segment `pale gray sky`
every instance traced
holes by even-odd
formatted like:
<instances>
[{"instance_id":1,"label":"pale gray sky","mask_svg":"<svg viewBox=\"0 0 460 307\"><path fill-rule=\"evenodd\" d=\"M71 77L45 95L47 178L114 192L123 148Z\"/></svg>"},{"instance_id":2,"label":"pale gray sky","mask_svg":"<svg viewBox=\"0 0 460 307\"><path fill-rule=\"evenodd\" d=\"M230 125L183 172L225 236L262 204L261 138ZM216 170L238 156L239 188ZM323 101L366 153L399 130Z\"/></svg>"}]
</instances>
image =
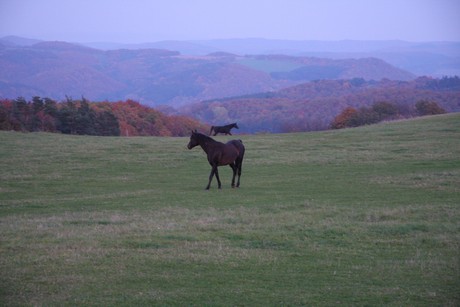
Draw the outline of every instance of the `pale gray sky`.
<instances>
[{"instance_id":1,"label":"pale gray sky","mask_svg":"<svg viewBox=\"0 0 460 307\"><path fill-rule=\"evenodd\" d=\"M217 0L0 0L0 37L8 35L16 35L30 38L76 42L108 42L139 43L166 40L183 40L233 38L256 38L306 40L388 40L395 39L411 41L460 41L460 0L227 0L223 1Z\"/></svg>"}]
</instances>

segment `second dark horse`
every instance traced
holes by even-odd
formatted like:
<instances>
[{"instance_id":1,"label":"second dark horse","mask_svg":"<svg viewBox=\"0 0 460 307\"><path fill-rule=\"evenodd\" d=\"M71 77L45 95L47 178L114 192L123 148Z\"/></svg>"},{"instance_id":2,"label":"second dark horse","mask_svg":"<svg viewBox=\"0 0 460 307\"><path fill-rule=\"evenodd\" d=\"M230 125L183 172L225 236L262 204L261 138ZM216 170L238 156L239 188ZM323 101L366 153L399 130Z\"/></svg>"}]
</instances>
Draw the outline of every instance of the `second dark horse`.
<instances>
[{"instance_id":1,"label":"second dark horse","mask_svg":"<svg viewBox=\"0 0 460 307\"><path fill-rule=\"evenodd\" d=\"M215 136L219 133L224 133L225 135L230 134L228 135L232 135L230 131L233 128L239 129L237 123L233 123L228 125L222 126L212 126L210 130L210 136L214 130L214 136Z\"/></svg>"},{"instance_id":2,"label":"second dark horse","mask_svg":"<svg viewBox=\"0 0 460 307\"><path fill-rule=\"evenodd\" d=\"M221 189L221 183L218 172L218 167L221 166L228 165L232 168L233 172L232 182L231 187L235 187L235 178L238 173L238 179L236 184L236 188L240 186L240 178L242 170L242 164L245 151L245 148L241 140L232 140L224 144L213 139L203 134L199 133L195 130L191 136L187 148L191 149L199 145L207 155L208 161L212 168L209 177L209 181L206 189L209 190L213 176L215 175L218 183L218 188Z\"/></svg>"}]
</instances>

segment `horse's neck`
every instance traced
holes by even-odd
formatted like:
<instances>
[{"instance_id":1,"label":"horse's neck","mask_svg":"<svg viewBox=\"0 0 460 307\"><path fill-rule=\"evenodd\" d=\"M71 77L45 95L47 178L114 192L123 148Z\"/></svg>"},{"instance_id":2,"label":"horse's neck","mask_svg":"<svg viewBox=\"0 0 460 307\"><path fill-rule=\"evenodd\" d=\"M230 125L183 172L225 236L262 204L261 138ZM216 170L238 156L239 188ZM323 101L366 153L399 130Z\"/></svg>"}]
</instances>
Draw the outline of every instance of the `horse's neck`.
<instances>
[{"instance_id":1,"label":"horse's neck","mask_svg":"<svg viewBox=\"0 0 460 307\"><path fill-rule=\"evenodd\" d=\"M203 150L204 150L207 154L209 150L216 145L220 143L211 138L204 136L199 140L199 144Z\"/></svg>"}]
</instances>

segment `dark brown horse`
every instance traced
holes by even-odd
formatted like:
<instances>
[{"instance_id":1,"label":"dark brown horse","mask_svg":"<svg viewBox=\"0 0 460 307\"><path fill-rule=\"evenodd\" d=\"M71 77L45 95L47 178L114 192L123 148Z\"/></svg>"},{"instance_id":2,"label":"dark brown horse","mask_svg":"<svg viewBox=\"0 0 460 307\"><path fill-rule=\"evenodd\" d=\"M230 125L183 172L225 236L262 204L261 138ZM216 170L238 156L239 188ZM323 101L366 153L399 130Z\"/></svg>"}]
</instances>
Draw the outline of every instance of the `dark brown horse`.
<instances>
[{"instance_id":1,"label":"dark brown horse","mask_svg":"<svg viewBox=\"0 0 460 307\"><path fill-rule=\"evenodd\" d=\"M189 150L199 145L206 152L208 161L212 168L209 178L208 186L206 187L207 191L210 187L211 182L214 175L216 176L218 184L218 188L221 189L221 183L218 172L218 167L221 166L228 165L233 169L232 188L235 188L235 178L238 173L238 178L236 187L240 187L240 178L242 170L242 164L245 151L245 148L241 140L232 140L224 144L213 139L203 134L199 133L195 130L190 137L190 141L187 146Z\"/></svg>"},{"instance_id":2,"label":"dark brown horse","mask_svg":"<svg viewBox=\"0 0 460 307\"><path fill-rule=\"evenodd\" d=\"M228 135L232 135L230 131L233 128L239 129L237 123L233 123L228 125L222 126L212 126L210 130L210 136L214 130L214 136L215 136L219 133L224 133L225 135L230 134Z\"/></svg>"}]
</instances>

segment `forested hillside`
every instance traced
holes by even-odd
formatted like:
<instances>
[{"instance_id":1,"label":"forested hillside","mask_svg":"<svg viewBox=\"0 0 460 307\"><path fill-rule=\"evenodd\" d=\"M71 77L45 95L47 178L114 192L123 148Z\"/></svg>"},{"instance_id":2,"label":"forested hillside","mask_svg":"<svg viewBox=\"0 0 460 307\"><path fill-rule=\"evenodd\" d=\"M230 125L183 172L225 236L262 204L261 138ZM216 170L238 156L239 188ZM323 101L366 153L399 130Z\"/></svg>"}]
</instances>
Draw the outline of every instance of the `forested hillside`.
<instances>
[{"instance_id":1,"label":"forested hillside","mask_svg":"<svg viewBox=\"0 0 460 307\"><path fill-rule=\"evenodd\" d=\"M312 131L357 126L376 123L383 120L391 120L411 117L460 111L460 77L438 79L422 78L408 82L386 80L379 82L372 81L368 82L363 79L314 81L278 91L240 97L203 101L182 108L178 111L166 108L154 109L132 100L112 102L91 102L85 99L75 100L68 98L60 103L52 99L35 96L29 101L22 97L13 100L5 99L0 100L0 130L57 132L69 134L131 136L147 135L162 136L186 136L195 128L207 133L209 125L221 125L238 121L240 128L239 133Z\"/></svg>"},{"instance_id":2,"label":"forested hillside","mask_svg":"<svg viewBox=\"0 0 460 307\"><path fill-rule=\"evenodd\" d=\"M238 122L241 131L250 132L284 132L322 130L331 128L333 119L347 108L351 107L357 109L371 107L377 103L386 103L394 106L397 112L391 118L406 118L420 115L416 107L417 102L424 101L433 102L446 112L460 112L460 78L456 77L439 79L435 79L423 77L412 81L399 81L383 80L379 82L366 80L359 78L348 80L322 80L302 84L275 92L267 92L254 95L199 102L181 109L182 113L192 116L202 121L210 123L219 123Z\"/></svg>"},{"instance_id":3,"label":"forested hillside","mask_svg":"<svg viewBox=\"0 0 460 307\"><path fill-rule=\"evenodd\" d=\"M460 78L456 77L442 79L420 78L408 82L384 80L380 82L367 81L363 79L314 81L275 92L267 92L254 95L205 101L189 105L178 110L164 109L168 114L132 100L112 102L90 102L84 98L75 101L68 97L59 103L52 99L35 96L29 101L22 97L13 100L5 99L0 100L0 130L57 132L70 134L130 136L148 135L161 136L186 136L195 128L207 133L209 125L221 125L238 121L240 128L239 133L312 131L372 124L384 120L390 120L450 112L460 112Z\"/></svg>"},{"instance_id":4,"label":"forested hillside","mask_svg":"<svg viewBox=\"0 0 460 307\"><path fill-rule=\"evenodd\" d=\"M359 77L368 80L379 80L383 78L398 80L410 80L416 76L375 58L335 60L308 57L239 55L227 53L214 53L204 56L194 56L182 55L176 51L153 49L143 49L133 50L121 49L105 51L63 42L41 42L30 46L10 45L0 45L0 98L14 99L18 97L50 97L63 100L65 96L74 97L85 97L92 101L115 101L132 99L149 106L165 105L178 106L198 101L224 97L244 95L277 90L307 81L321 79L345 79Z\"/></svg>"},{"instance_id":5,"label":"forested hillside","mask_svg":"<svg viewBox=\"0 0 460 307\"><path fill-rule=\"evenodd\" d=\"M383 120L410 117L420 115L415 105L423 101L434 104L445 112L460 112L460 82L458 77L445 77L438 79L418 77L376 58L338 59L267 54L263 55L241 55L220 51L198 56L183 55L176 51L157 49L127 49L101 50L63 42L4 42L0 40L0 99L3 99L0 112L2 129L26 131L59 131L65 133L109 135L183 135L188 128L204 127L200 122L210 125L219 125L238 121L242 133L307 131L328 129L334 126L334 119L350 107L359 114L369 113L366 120L357 122L371 123L381 116L368 111L385 103L397 111ZM86 97L78 102L67 97ZM35 97L29 102L20 97ZM84 127L88 117L91 123ZM54 103L66 98L64 102Z\"/></svg>"},{"instance_id":6,"label":"forested hillside","mask_svg":"<svg viewBox=\"0 0 460 307\"><path fill-rule=\"evenodd\" d=\"M48 98L43 99L35 95L31 102L21 97L14 100L0 99L0 130L10 130L26 132L57 132L67 134L113 136L186 136L194 129L208 130L208 126L202 124L196 120L185 116L166 115L161 112L131 100L115 102L108 102L92 103L84 99L75 101L68 97L66 101L58 102Z\"/></svg>"}]
</instances>

